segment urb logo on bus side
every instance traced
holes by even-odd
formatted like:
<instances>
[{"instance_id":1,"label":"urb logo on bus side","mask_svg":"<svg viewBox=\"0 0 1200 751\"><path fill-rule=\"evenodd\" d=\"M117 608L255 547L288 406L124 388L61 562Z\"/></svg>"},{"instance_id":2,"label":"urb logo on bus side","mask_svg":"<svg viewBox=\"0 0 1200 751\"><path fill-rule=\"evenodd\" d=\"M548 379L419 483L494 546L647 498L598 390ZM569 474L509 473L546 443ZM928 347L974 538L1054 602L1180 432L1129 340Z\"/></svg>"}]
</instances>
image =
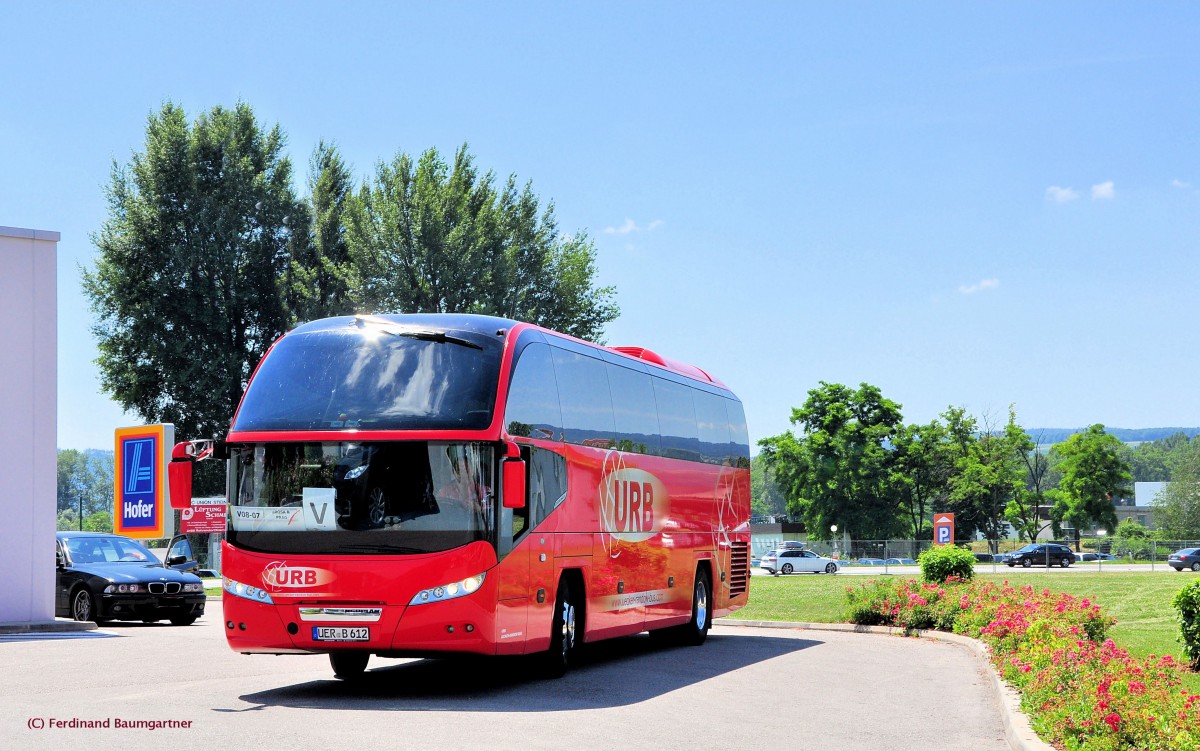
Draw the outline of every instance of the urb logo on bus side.
<instances>
[{"instance_id":1,"label":"urb logo on bus side","mask_svg":"<svg viewBox=\"0 0 1200 751\"><path fill-rule=\"evenodd\" d=\"M606 457L599 487L601 526L610 538L627 542L637 542L647 540L661 532L663 523L669 512L669 496L663 483L654 475L641 469L626 467L620 452L612 451Z\"/></svg>"}]
</instances>

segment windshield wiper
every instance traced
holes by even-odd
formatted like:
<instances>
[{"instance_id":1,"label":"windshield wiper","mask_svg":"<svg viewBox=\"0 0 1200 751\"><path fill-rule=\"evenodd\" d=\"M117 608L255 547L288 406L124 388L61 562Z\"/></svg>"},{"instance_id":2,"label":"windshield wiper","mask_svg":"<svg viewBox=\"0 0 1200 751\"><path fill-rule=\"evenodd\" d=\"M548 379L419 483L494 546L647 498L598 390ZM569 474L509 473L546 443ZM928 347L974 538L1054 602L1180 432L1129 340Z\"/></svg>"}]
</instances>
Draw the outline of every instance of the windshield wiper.
<instances>
[{"instance_id":1,"label":"windshield wiper","mask_svg":"<svg viewBox=\"0 0 1200 751\"><path fill-rule=\"evenodd\" d=\"M426 341L432 341L442 343L451 343L479 350L484 348L480 345L461 337L437 331L422 331L398 330L390 326L391 322L370 316L358 315L352 325L361 328L371 325L386 333L395 336L401 336Z\"/></svg>"},{"instance_id":2,"label":"windshield wiper","mask_svg":"<svg viewBox=\"0 0 1200 751\"><path fill-rule=\"evenodd\" d=\"M480 345L463 338L441 332L429 331L400 331L398 332L388 331L394 335L407 337L425 341L430 341L456 344L479 350L484 349Z\"/></svg>"}]
</instances>

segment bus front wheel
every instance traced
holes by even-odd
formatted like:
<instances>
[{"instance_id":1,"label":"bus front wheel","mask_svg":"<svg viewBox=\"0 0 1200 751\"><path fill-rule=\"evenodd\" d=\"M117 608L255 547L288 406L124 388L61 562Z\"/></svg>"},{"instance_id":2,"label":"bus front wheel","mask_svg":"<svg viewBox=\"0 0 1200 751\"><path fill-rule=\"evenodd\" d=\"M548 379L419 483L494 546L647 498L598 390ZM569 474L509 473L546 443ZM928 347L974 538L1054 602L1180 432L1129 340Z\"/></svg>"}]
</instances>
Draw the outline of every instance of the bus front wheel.
<instances>
[{"instance_id":1,"label":"bus front wheel","mask_svg":"<svg viewBox=\"0 0 1200 751\"><path fill-rule=\"evenodd\" d=\"M370 654L366 652L333 652L329 654L330 663L336 677L343 680L350 680L360 677L364 672L369 660Z\"/></svg>"}]
</instances>

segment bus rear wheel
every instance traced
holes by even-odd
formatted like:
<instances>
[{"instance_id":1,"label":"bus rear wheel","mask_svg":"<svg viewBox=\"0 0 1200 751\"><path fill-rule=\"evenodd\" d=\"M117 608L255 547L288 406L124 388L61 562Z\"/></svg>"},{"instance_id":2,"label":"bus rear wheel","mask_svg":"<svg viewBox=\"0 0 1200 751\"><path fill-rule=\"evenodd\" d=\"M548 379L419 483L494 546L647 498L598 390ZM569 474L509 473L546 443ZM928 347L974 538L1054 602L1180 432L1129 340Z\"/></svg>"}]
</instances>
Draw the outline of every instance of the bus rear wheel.
<instances>
[{"instance_id":1,"label":"bus rear wheel","mask_svg":"<svg viewBox=\"0 0 1200 751\"><path fill-rule=\"evenodd\" d=\"M711 627L712 599L712 588L706 568L697 569L693 590L693 599L691 616L688 622L679 628L678 635L680 644L691 646L698 646L704 643Z\"/></svg>"},{"instance_id":2,"label":"bus rear wheel","mask_svg":"<svg viewBox=\"0 0 1200 751\"><path fill-rule=\"evenodd\" d=\"M568 582L565 578L560 583L556 595L551 630L550 646L544 656L544 672L547 678L561 678L566 672L573 658L576 644L577 623L576 618L577 611Z\"/></svg>"},{"instance_id":3,"label":"bus rear wheel","mask_svg":"<svg viewBox=\"0 0 1200 751\"><path fill-rule=\"evenodd\" d=\"M370 655L368 652L334 652L329 654L330 663L336 677L343 680L352 680L362 676L368 663Z\"/></svg>"}]
</instances>

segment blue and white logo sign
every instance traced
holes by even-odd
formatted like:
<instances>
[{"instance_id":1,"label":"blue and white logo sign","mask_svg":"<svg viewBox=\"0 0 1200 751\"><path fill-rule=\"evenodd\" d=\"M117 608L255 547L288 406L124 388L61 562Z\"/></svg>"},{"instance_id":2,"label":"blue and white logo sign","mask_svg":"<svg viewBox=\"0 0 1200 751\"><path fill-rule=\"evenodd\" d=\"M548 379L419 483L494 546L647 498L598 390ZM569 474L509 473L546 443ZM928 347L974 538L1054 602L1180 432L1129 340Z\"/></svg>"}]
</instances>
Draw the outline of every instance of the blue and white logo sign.
<instances>
[{"instance_id":1,"label":"blue and white logo sign","mask_svg":"<svg viewBox=\"0 0 1200 751\"><path fill-rule=\"evenodd\" d=\"M173 444L174 432L172 424L155 425L116 429L115 444L116 456L115 477L114 532L139 539L157 539L169 536L174 527L174 516L170 513L166 466L169 459L168 452Z\"/></svg>"},{"instance_id":2,"label":"blue and white logo sign","mask_svg":"<svg viewBox=\"0 0 1200 751\"><path fill-rule=\"evenodd\" d=\"M155 438L132 438L123 441L123 452L124 488L122 493L121 516L125 527L156 527L157 516L155 506L156 490L154 463L156 451Z\"/></svg>"}]
</instances>

